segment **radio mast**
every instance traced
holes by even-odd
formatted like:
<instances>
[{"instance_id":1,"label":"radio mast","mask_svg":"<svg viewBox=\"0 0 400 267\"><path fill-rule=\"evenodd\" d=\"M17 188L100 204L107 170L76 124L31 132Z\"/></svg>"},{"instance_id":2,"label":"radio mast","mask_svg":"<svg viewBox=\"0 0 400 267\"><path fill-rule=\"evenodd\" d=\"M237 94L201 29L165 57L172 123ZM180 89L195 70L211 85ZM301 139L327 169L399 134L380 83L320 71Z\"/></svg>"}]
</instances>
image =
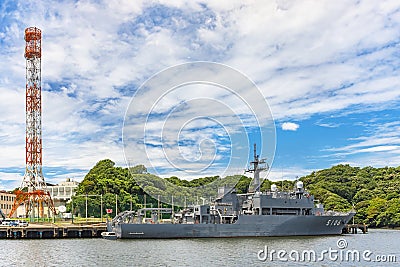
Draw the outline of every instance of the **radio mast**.
<instances>
[{"instance_id":1,"label":"radio mast","mask_svg":"<svg viewBox=\"0 0 400 267\"><path fill-rule=\"evenodd\" d=\"M30 27L25 29L25 38L26 44L25 48L26 68L26 160L26 165L25 174L19 190L16 191L16 197L12 208L9 217L11 217L20 205L24 203L26 217L36 218L34 217L44 218L44 210L47 205L47 217L50 217L50 211L53 215L56 213L52 199L47 189L42 170L42 142L41 113L42 109L41 104L41 30L35 27Z\"/></svg>"}]
</instances>

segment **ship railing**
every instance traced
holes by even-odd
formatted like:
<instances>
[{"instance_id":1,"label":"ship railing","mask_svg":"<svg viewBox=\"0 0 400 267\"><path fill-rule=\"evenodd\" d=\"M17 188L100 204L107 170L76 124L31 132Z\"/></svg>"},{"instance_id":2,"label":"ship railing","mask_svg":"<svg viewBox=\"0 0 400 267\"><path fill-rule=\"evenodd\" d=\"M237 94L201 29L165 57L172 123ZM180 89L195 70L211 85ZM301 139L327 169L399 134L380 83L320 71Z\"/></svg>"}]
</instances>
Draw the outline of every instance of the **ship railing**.
<instances>
[{"instance_id":1,"label":"ship railing","mask_svg":"<svg viewBox=\"0 0 400 267\"><path fill-rule=\"evenodd\" d=\"M158 211L162 213L171 213L172 211L172 209L170 208L143 208L138 210L139 212L146 211Z\"/></svg>"},{"instance_id":2,"label":"ship railing","mask_svg":"<svg viewBox=\"0 0 400 267\"><path fill-rule=\"evenodd\" d=\"M345 216L349 214L348 212L344 212L332 211L326 211L321 215L330 216Z\"/></svg>"},{"instance_id":3,"label":"ship railing","mask_svg":"<svg viewBox=\"0 0 400 267\"><path fill-rule=\"evenodd\" d=\"M223 221L222 216L222 215L219 209L216 209L217 212L220 218L221 223Z\"/></svg>"}]
</instances>

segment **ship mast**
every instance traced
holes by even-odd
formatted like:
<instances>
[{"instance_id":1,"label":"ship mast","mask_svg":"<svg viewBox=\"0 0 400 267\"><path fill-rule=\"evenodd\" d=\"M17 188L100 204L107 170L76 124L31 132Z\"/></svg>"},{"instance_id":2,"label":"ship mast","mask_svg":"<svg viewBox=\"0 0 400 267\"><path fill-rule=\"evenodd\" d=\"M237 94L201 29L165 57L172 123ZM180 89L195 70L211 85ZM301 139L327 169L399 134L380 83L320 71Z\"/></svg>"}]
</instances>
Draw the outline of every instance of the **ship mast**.
<instances>
[{"instance_id":1,"label":"ship mast","mask_svg":"<svg viewBox=\"0 0 400 267\"><path fill-rule=\"evenodd\" d=\"M252 185L249 186L249 192L253 193L254 192L260 192L261 183L260 180L260 172L263 171L268 170L268 166L266 163L265 159L259 159L259 155L257 155L256 148L256 144L254 144L254 159L251 163L250 161L250 167L245 171L248 172L253 173L253 181Z\"/></svg>"}]
</instances>

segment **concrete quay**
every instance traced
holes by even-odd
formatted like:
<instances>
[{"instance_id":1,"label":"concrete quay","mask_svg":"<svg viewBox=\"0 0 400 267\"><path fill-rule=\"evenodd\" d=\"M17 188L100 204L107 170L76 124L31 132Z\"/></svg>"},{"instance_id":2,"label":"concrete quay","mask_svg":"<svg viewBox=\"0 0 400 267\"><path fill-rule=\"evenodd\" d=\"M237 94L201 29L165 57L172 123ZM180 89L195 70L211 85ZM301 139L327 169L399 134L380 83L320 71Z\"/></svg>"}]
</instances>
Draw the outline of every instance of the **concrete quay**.
<instances>
[{"instance_id":1,"label":"concrete quay","mask_svg":"<svg viewBox=\"0 0 400 267\"><path fill-rule=\"evenodd\" d=\"M79 225L71 224L65 225L43 224L33 224L33 223L26 227L12 226L4 226L0 225L0 239L38 239L61 238L97 238L101 237L101 233L106 231L106 224L86 225Z\"/></svg>"}]
</instances>

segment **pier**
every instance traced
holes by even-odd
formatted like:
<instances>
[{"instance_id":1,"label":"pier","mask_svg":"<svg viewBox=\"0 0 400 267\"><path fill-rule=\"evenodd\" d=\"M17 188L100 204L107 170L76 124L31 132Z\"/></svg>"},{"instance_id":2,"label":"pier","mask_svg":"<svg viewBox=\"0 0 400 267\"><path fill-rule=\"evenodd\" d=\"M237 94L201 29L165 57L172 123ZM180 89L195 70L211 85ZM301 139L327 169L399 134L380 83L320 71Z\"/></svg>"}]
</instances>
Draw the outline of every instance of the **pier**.
<instances>
[{"instance_id":1,"label":"pier","mask_svg":"<svg viewBox=\"0 0 400 267\"><path fill-rule=\"evenodd\" d=\"M27 227L11 226L0 226L0 239L38 239L61 238L97 238L101 237L101 233L106 231L106 224L86 225L72 225L74 224L66 225L38 224L31 224Z\"/></svg>"},{"instance_id":2,"label":"pier","mask_svg":"<svg viewBox=\"0 0 400 267\"><path fill-rule=\"evenodd\" d=\"M365 234L368 232L368 226L365 224L346 224L342 231L343 234L357 234L359 229L362 233Z\"/></svg>"}]
</instances>

